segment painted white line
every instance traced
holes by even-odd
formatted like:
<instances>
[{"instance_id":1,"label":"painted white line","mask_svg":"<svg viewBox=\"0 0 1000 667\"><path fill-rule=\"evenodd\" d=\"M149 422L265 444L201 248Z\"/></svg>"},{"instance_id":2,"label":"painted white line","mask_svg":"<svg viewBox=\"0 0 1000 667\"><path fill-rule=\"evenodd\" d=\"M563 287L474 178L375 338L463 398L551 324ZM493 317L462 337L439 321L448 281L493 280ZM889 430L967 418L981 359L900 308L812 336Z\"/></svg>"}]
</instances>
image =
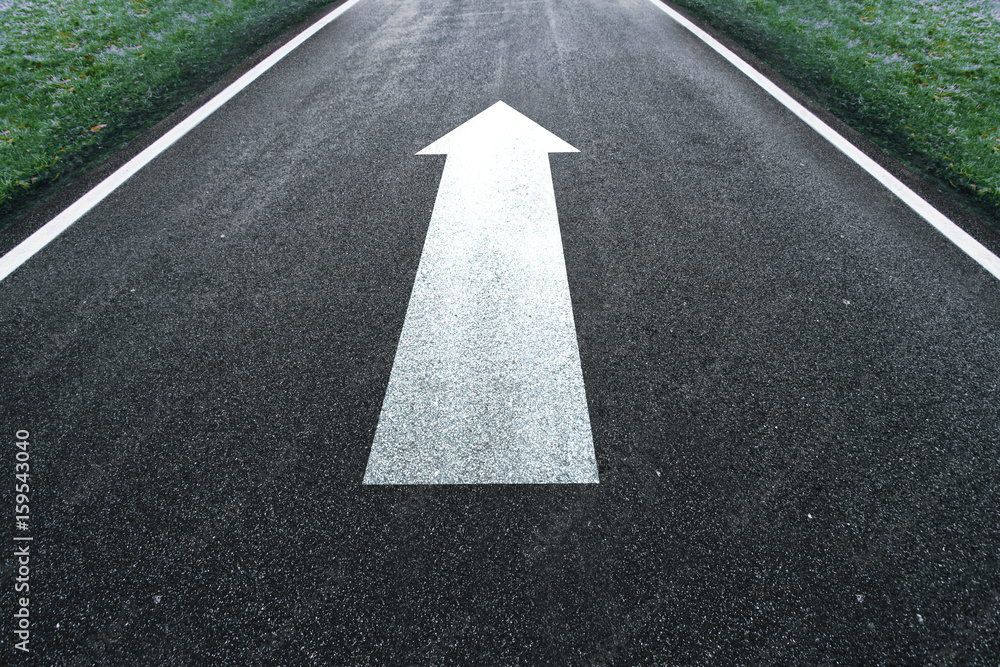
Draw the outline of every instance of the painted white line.
<instances>
[{"instance_id":1,"label":"painted white line","mask_svg":"<svg viewBox=\"0 0 1000 667\"><path fill-rule=\"evenodd\" d=\"M0 282L58 236L134 174L195 127L305 41L356 4L360 0L349 0L298 35L243 75L104 180L10 251L0 258Z\"/></svg>"},{"instance_id":2,"label":"painted white line","mask_svg":"<svg viewBox=\"0 0 1000 667\"><path fill-rule=\"evenodd\" d=\"M811 112L742 59L678 12L658 0L649 1L679 23L727 60L842 152L875 178L911 208L995 277L1000 279L1000 259L944 215Z\"/></svg>"},{"instance_id":3,"label":"painted white line","mask_svg":"<svg viewBox=\"0 0 1000 667\"><path fill-rule=\"evenodd\" d=\"M500 101L418 153L447 156L363 483L368 484L466 484L599 483L548 154L576 149Z\"/></svg>"}]
</instances>

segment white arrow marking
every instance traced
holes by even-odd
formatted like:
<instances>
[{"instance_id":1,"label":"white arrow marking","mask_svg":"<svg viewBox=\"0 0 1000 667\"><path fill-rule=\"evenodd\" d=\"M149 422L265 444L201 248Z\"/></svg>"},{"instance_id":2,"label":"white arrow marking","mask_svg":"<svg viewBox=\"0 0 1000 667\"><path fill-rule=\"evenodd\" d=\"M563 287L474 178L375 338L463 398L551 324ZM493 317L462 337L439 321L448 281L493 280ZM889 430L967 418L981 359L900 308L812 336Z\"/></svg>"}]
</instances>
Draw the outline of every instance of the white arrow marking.
<instances>
[{"instance_id":1,"label":"white arrow marking","mask_svg":"<svg viewBox=\"0 0 1000 667\"><path fill-rule=\"evenodd\" d=\"M597 470L549 162L549 152L577 152L575 148L500 101L417 154L448 154L364 479L364 484L598 483Z\"/></svg>"}]
</instances>

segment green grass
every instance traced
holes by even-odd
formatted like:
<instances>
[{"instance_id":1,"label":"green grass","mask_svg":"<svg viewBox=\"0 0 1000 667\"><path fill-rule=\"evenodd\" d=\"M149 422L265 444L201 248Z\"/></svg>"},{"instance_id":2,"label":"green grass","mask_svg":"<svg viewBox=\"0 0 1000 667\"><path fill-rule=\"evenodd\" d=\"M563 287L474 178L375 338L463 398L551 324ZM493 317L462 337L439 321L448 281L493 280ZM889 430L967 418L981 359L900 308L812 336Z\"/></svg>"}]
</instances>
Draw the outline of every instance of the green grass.
<instances>
[{"instance_id":1,"label":"green grass","mask_svg":"<svg viewBox=\"0 0 1000 667\"><path fill-rule=\"evenodd\" d=\"M204 90L245 57L332 0L0 0L0 230L59 186L124 146L127 142Z\"/></svg>"},{"instance_id":2,"label":"green grass","mask_svg":"<svg viewBox=\"0 0 1000 667\"><path fill-rule=\"evenodd\" d=\"M847 123L905 163L954 193L963 205L982 214L997 230L1000 225L1000 0L884 0L865 2L846 0L677 0L680 4L704 18L759 57Z\"/></svg>"}]
</instances>

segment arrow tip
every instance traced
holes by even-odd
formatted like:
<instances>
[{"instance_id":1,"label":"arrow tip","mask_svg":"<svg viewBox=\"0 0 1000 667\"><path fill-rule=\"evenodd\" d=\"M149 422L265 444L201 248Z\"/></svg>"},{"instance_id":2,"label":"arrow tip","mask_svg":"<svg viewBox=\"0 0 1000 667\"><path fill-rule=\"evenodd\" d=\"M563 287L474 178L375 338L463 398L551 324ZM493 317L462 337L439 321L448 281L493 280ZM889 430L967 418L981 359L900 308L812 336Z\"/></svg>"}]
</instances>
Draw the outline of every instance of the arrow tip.
<instances>
[{"instance_id":1,"label":"arrow tip","mask_svg":"<svg viewBox=\"0 0 1000 667\"><path fill-rule=\"evenodd\" d=\"M503 102L499 101L467 121L417 153L417 155L427 155L450 154L462 152L479 153L493 153L522 150L548 153L580 151Z\"/></svg>"}]
</instances>

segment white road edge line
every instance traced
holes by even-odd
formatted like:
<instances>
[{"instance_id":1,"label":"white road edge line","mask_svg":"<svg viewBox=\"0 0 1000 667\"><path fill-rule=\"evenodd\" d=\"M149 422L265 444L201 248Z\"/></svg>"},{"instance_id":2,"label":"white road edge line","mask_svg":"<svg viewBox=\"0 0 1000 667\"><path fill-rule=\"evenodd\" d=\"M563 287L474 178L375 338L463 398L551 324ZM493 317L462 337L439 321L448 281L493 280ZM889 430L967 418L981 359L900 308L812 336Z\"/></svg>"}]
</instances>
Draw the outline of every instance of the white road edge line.
<instances>
[{"instance_id":1,"label":"white road edge line","mask_svg":"<svg viewBox=\"0 0 1000 667\"><path fill-rule=\"evenodd\" d=\"M659 0L649 1L712 48L818 133L865 170L996 278L1000 280L1000 259L938 210L856 147L836 131L730 50L682 15Z\"/></svg>"},{"instance_id":2,"label":"white road edge line","mask_svg":"<svg viewBox=\"0 0 1000 667\"><path fill-rule=\"evenodd\" d=\"M7 253L0 260L0 281L3 280L156 157L163 152L304 42L360 1L349 0L342 5L312 25L240 77L234 82L109 176Z\"/></svg>"}]
</instances>

